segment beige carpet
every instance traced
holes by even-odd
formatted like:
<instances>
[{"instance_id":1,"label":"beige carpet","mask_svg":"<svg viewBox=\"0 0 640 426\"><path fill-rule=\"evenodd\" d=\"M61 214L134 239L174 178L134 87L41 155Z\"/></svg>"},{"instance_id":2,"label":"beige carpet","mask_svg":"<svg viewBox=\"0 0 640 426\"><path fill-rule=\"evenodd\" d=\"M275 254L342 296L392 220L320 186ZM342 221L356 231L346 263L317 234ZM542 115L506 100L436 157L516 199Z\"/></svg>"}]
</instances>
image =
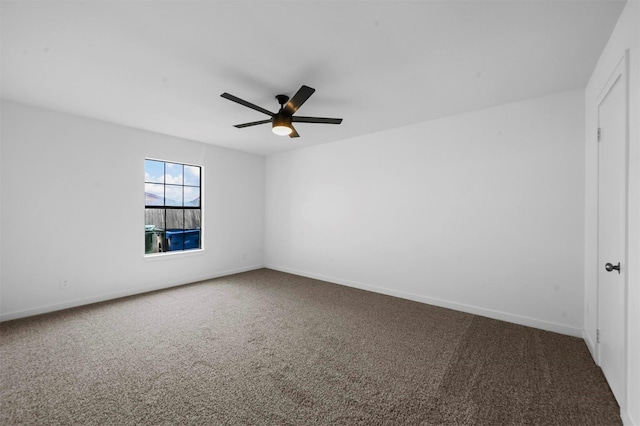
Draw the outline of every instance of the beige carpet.
<instances>
[{"instance_id":1,"label":"beige carpet","mask_svg":"<svg viewBox=\"0 0 640 426\"><path fill-rule=\"evenodd\" d=\"M264 269L171 289L0 324L0 424L65 424L126 425L131 424L294 425L621 425L618 407L602 375L580 339L570 337Z\"/></svg>"}]
</instances>

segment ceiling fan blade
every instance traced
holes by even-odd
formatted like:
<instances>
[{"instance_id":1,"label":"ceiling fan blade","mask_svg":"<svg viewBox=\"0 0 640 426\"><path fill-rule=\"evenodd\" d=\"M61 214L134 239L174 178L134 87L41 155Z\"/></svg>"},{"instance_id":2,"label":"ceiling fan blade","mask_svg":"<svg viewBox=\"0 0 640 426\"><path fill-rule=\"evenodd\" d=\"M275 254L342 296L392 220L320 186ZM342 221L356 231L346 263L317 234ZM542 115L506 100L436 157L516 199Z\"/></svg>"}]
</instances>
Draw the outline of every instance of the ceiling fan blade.
<instances>
[{"instance_id":1,"label":"ceiling fan blade","mask_svg":"<svg viewBox=\"0 0 640 426\"><path fill-rule=\"evenodd\" d=\"M261 112L270 116L274 116L275 114L263 108L230 94L225 92L226 93L221 94L221 97L232 101L247 107L255 110Z\"/></svg>"},{"instance_id":2,"label":"ceiling fan blade","mask_svg":"<svg viewBox=\"0 0 640 426\"><path fill-rule=\"evenodd\" d=\"M284 112L289 115L293 115L302 105L316 90L306 85L302 85L300 89L296 93L283 108Z\"/></svg>"},{"instance_id":3,"label":"ceiling fan blade","mask_svg":"<svg viewBox=\"0 0 640 426\"><path fill-rule=\"evenodd\" d=\"M267 119L265 120L257 121L234 125L234 127L239 128L243 128L262 124L271 123L272 120L271 119Z\"/></svg>"},{"instance_id":4,"label":"ceiling fan blade","mask_svg":"<svg viewBox=\"0 0 640 426\"><path fill-rule=\"evenodd\" d=\"M300 137L300 136L296 130L291 124L290 127L292 130L292 131L289 135L290 138L295 138Z\"/></svg>"},{"instance_id":5,"label":"ceiling fan blade","mask_svg":"<svg viewBox=\"0 0 640 426\"><path fill-rule=\"evenodd\" d=\"M292 116L292 122L316 123L329 124L341 124L342 120L341 118L334 118L316 117Z\"/></svg>"}]
</instances>

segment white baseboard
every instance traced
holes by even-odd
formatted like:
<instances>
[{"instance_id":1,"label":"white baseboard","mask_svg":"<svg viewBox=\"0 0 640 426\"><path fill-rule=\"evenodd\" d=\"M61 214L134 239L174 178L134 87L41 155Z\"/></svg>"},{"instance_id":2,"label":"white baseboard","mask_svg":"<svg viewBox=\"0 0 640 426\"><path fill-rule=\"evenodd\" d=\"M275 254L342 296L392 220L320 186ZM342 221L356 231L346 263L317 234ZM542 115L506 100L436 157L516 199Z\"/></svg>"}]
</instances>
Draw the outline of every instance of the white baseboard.
<instances>
[{"instance_id":1,"label":"white baseboard","mask_svg":"<svg viewBox=\"0 0 640 426\"><path fill-rule=\"evenodd\" d=\"M259 269L264 267L275 270L316 279L355 288L455 310L522 325L582 338L586 336L582 330L564 325L526 317L440 299L432 298L420 295L328 276L269 264L265 265L261 264L221 271L209 275L193 278L187 281L173 282L160 285L136 288L118 292L103 294L87 298L72 300L61 303L37 307L25 310L0 314L0 322L76 307L163 289L234 274ZM589 342L585 339L590 350Z\"/></svg>"},{"instance_id":2,"label":"white baseboard","mask_svg":"<svg viewBox=\"0 0 640 426\"><path fill-rule=\"evenodd\" d=\"M624 426L636 426L640 425L640 423L634 422L627 412L622 409L621 410L621 418Z\"/></svg>"},{"instance_id":3,"label":"white baseboard","mask_svg":"<svg viewBox=\"0 0 640 426\"><path fill-rule=\"evenodd\" d=\"M183 280L175 282L166 283L159 285L140 287L130 289L116 292L102 294L95 296L67 301L60 303L6 313L0 314L0 322L32 316L56 311L115 299L179 286L235 274L263 268L265 266L261 264L221 271L211 274L198 277L192 277L188 281Z\"/></svg>"},{"instance_id":4,"label":"white baseboard","mask_svg":"<svg viewBox=\"0 0 640 426\"><path fill-rule=\"evenodd\" d=\"M423 303L455 310L504 321L549 331L580 338L583 336L583 330L576 328L560 324L483 308L440 299L432 298L424 296L377 286L370 285L340 278L327 276L323 275L270 264L265 264L265 268L307 277L369 291L406 299Z\"/></svg>"}]
</instances>

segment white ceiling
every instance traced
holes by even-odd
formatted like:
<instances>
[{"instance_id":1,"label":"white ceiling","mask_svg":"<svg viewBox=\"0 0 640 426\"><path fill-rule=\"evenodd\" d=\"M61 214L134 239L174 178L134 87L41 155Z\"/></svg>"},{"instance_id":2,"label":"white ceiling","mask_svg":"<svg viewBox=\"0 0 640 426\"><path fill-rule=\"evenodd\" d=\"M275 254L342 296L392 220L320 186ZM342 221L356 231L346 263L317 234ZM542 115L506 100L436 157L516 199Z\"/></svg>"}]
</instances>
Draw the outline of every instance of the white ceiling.
<instances>
[{"instance_id":1,"label":"white ceiling","mask_svg":"<svg viewBox=\"0 0 640 426\"><path fill-rule=\"evenodd\" d=\"M1 94L6 99L263 155L338 140L509 102L584 87L624 5L624 1L571 0L501 1L251 1L1 1ZM344 118L342 125L295 124L301 138L294 139L273 135L268 124L238 130L231 125L269 117L219 97L225 91L275 112L279 108L274 96L280 93L292 96L303 83L318 90L300 109L298 115Z\"/></svg>"}]
</instances>

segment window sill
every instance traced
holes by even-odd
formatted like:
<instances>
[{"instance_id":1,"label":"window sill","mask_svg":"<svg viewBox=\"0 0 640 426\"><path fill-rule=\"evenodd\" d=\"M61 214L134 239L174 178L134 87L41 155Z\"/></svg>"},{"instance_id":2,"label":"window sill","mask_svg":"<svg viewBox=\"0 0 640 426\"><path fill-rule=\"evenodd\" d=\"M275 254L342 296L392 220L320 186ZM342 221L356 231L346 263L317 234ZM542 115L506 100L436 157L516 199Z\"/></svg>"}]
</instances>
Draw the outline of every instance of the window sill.
<instances>
[{"instance_id":1,"label":"window sill","mask_svg":"<svg viewBox=\"0 0 640 426\"><path fill-rule=\"evenodd\" d=\"M183 251L168 252L149 254L144 254L144 261L157 261L163 259L172 259L204 255L206 249L195 249L191 250Z\"/></svg>"}]
</instances>

